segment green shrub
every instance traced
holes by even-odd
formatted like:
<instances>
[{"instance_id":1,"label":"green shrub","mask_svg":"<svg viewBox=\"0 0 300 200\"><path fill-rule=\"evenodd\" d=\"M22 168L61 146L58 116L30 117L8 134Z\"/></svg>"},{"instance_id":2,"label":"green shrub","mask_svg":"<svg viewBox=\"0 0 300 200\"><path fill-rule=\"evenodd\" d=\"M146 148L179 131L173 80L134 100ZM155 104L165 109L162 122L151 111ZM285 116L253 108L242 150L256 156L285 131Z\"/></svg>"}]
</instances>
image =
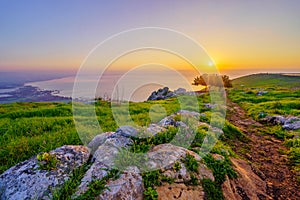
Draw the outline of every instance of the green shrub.
<instances>
[{"instance_id":1,"label":"green shrub","mask_svg":"<svg viewBox=\"0 0 300 200\"><path fill-rule=\"evenodd\" d=\"M82 194L75 199L80 200L84 200L93 199L100 195L105 189L109 189L106 185L109 179L110 181L110 179L114 180L118 178L120 174L120 171L115 169L111 169L106 176L100 180L98 179L92 180L88 185L88 190L83 194Z\"/></svg>"},{"instance_id":2,"label":"green shrub","mask_svg":"<svg viewBox=\"0 0 300 200\"><path fill-rule=\"evenodd\" d=\"M39 168L43 170L50 170L48 171L52 170L56 169L56 168L58 161L56 158L56 156L48 153L46 152L44 153L38 154L37 157Z\"/></svg>"},{"instance_id":3,"label":"green shrub","mask_svg":"<svg viewBox=\"0 0 300 200\"><path fill-rule=\"evenodd\" d=\"M226 156L224 161L219 160L215 160L212 155L209 154L203 158L206 164L212 171L215 179L215 183L219 185L221 185L226 179L226 175L230 178L237 178L237 174L233 169L231 166L231 162L230 161Z\"/></svg>"},{"instance_id":4,"label":"green shrub","mask_svg":"<svg viewBox=\"0 0 300 200\"><path fill-rule=\"evenodd\" d=\"M223 200L224 198L222 191L219 185L216 184L216 183L209 179L204 179L202 180L202 184L205 194L205 199L210 200Z\"/></svg>"},{"instance_id":5,"label":"green shrub","mask_svg":"<svg viewBox=\"0 0 300 200\"><path fill-rule=\"evenodd\" d=\"M186 154L186 156L183 161L186 167L189 171L198 173L199 164L197 160L194 158L195 157L189 154Z\"/></svg>"},{"instance_id":6,"label":"green shrub","mask_svg":"<svg viewBox=\"0 0 300 200\"><path fill-rule=\"evenodd\" d=\"M189 185L191 185L196 186L200 184L200 181L198 179L194 174L190 174L190 180L184 184Z\"/></svg>"},{"instance_id":7,"label":"green shrub","mask_svg":"<svg viewBox=\"0 0 300 200\"><path fill-rule=\"evenodd\" d=\"M150 187L159 186L161 185L161 176L159 170L157 170L148 172L142 174L143 179L143 183L145 187L146 188Z\"/></svg>"},{"instance_id":8,"label":"green shrub","mask_svg":"<svg viewBox=\"0 0 300 200\"><path fill-rule=\"evenodd\" d=\"M181 163L177 161L176 161L173 166L173 168L175 171L179 171L181 168Z\"/></svg>"},{"instance_id":9,"label":"green shrub","mask_svg":"<svg viewBox=\"0 0 300 200\"><path fill-rule=\"evenodd\" d=\"M147 200L156 200L158 199L158 195L157 191L153 188L152 187L148 187L144 192L144 199Z\"/></svg>"},{"instance_id":10,"label":"green shrub","mask_svg":"<svg viewBox=\"0 0 300 200\"><path fill-rule=\"evenodd\" d=\"M85 173L88 169L88 165L82 165L82 166L78 168L73 171L71 177L70 175L70 179L68 179L60 189L54 191L53 194L52 200L71 200L72 195L76 192L77 188L81 183L81 179L84 177Z\"/></svg>"}]
</instances>

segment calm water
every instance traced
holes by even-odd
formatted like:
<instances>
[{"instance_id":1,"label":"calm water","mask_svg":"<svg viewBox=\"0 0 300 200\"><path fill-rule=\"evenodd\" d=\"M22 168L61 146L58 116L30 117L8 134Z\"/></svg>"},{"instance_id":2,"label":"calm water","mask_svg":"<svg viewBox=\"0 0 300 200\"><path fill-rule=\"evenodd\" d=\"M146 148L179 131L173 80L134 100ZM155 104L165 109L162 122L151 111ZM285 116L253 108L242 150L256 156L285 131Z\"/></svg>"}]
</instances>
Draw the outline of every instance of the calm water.
<instances>
[{"instance_id":1,"label":"calm water","mask_svg":"<svg viewBox=\"0 0 300 200\"><path fill-rule=\"evenodd\" d=\"M139 72L131 72L133 73L121 74L123 73L104 74L100 80L95 76L93 75L86 76L80 79L78 83L83 86L81 89L75 92L73 97L80 98L84 98L105 97L111 99L117 99L135 101L145 101L151 93L153 91L159 88L167 86L172 90L179 88L184 88L189 91L196 90L200 90L200 86L196 87L191 85L192 82L195 75L191 74L187 74L183 75L177 72L166 72L168 73L160 72L146 72L148 73L143 72L143 74ZM75 76L46 81L26 83L25 85L29 85L37 87L44 90L58 90L60 93L54 92L53 95L72 97L73 93L73 87L75 79ZM93 88L93 85L98 85L96 92L91 95L90 89Z\"/></svg>"}]
</instances>

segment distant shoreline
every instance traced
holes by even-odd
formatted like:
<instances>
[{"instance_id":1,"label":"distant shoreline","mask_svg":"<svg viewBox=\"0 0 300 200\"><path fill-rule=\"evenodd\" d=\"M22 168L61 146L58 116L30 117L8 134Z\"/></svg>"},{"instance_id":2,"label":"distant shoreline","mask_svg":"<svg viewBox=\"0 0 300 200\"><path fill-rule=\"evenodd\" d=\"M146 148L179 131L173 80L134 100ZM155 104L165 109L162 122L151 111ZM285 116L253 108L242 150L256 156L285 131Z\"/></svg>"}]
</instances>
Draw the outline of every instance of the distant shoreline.
<instances>
[{"instance_id":1,"label":"distant shoreline","mask_svg":"<svg viewBox=\"0 0 300 200\"><path fill-rule=\"evenodd\" d=\"M48 87L38 84L45 82L53 82L57 83L57 80L61 80L66 79L71 77L69 76L60 77L52 79L50 78L46 78L42 81L27 81L26 83L22 84L15 85L15 87L11 87L0 88L0 104L18 102L52 102L50 101L57 102L68 102L72 101L73 82L68 82L68 90L65 90L65 88L59 88L59 86L55 87ZM300 77L300 73L255 73L257 74L252 74L240 76L231 80L238 80L243 77L248 77L254 75L265 75L270 74L268 75L274 74L281 75L291 77ZM151 91L146 94L150 96ZM14 84L9 84L11 86ZM146 92L148 91L143 91Z\"/></svg>"},{"instance_id":2,"label":"distant shoreline","mask_svg":"<svg viewBox=\"0 0 300 200\"><path fill-rule=\"evenodd\" d=\"M0 104L12 103L17 102L68 102L72 101L72 97L64 97L53 95L53 92L57 92L59 91L43 90L39 89L41 88L30 86L22 86L24 87L19 87L12 91L4 93L0 93Z\"/></svg>"}]
</instances>

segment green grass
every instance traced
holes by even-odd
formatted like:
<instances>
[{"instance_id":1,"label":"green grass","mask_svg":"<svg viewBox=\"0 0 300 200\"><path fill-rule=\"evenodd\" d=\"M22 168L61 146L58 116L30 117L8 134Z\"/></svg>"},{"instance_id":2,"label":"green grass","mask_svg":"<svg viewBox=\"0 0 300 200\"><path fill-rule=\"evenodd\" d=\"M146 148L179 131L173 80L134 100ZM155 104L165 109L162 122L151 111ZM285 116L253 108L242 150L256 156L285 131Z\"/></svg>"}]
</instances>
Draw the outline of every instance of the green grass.
<instances>
[{"instance_id":1,"label":"green grass","mask_svg":"<svg viewBox=\"0 0 300 200\"><path fill-rule=\"evenodd\" d=\"M63 145L71 144L74 145L82 145L81 140L77 133L72 115L72 105L69 103L14 103L10 104L0 104L0 173L12 166L33 156L41 152L47 152ZM95 109L98 121L103 131L115 131L121 125L127 124L130 120L137 125L144 126L157 122L167 115L169 115L181 109L196 110L197 106L201 112L207 111L203 104L209 102L209 95L203 95L197 99L196 103L188 96L183 96L177 99L176 98L164 100L133 103L129 103L129 114L121 116L114 116L112 111L110 102L100 101L95 102ZM143 152L147 151L150 147L159 143L167 143L175 132L170 129L169 134L163 134L150 141L141 141L135 147L137 151ZM75 108L80 110L81 116L77 116L76 119L86 124L90 123L91 117L87 111L90 106L81 103L81 106ZM113 105L114 112L121 113L126 113L128 109L127 105ZM84 125L87 141L93 138L96 134L93 128L87 130ZM145 142L145 145L138 145ZM156 109L158 105L160 109Z\"/></svg>"}]
</instances>

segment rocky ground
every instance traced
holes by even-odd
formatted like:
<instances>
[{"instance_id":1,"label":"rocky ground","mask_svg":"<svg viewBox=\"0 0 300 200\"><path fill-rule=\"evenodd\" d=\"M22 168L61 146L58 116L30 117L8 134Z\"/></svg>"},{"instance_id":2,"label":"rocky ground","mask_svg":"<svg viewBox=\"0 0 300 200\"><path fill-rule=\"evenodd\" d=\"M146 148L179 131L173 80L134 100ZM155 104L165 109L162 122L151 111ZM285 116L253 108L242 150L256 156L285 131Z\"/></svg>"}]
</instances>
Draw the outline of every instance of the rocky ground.
<instances>
[{"instance_id":1,"label":"rocky ground","mask_svg":"<svg viewBox=\"0 0 300 200\"><path fill-rule=\"evenodd\" d=\"M161 133L171 128L179 128L184 134L184 139L188 141L191 128L194 124L188 122L201 117L202 113L181 110L142 130L129 126L122 126L115 132L108 132L95 136L87 146L63 146L48 153L40 154L20 163L4 172L0 177L0 199L120 199L124 200L131 199L179 199L183 200L198 199L226 199L230 200L241 199L300 199L299 190L299 183L289 168L286 155L282 155L278 150L286 150L281 141L271 136L262 134L263 125L249 118L241 107L229 101L228 106L228 120L239 128L248 136L249 140L242 140L234 139L228 142L232 143L232 148L240 157L230 157L226 150L221 149L225 154L210 153L207 157L213 160L203 160L199 153L194 149L189 149L176 145L176 141L172 143L166 142L153 146L141 156L133 155L128 150L138 144L136 139L146 135L149 139L161 137ZM210 125L196 120L197 126L211 127ZM188 117L189 120L178 120L178 115ZM213 129L222 135L222 130Z\"/></svg>"}]
</instances>

